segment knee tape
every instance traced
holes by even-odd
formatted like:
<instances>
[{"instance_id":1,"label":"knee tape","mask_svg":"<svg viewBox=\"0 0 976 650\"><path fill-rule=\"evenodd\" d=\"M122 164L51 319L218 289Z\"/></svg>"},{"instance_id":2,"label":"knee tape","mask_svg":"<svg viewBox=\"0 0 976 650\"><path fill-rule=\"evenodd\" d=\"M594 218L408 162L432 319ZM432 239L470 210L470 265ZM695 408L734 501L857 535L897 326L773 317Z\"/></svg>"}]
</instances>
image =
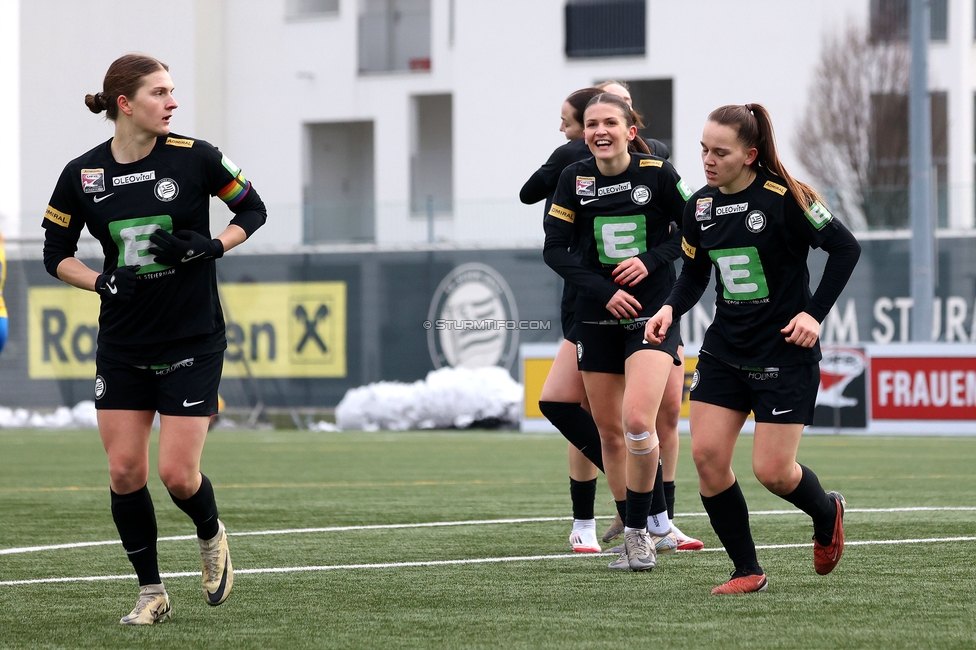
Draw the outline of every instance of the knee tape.
<instances>
[{"instance_id":1,"label":"knee tape","mask_svg":"<svg viewBox=\"0 0 976 650\"><path fill-rule=\"evenodd\" d=\"M625 432L625 443L629 452L638 455L644 455L652 452L659 444L658 436L656 432L647 431L637 434L633 434L629 432Z\"/></svg>"}]
</instances>

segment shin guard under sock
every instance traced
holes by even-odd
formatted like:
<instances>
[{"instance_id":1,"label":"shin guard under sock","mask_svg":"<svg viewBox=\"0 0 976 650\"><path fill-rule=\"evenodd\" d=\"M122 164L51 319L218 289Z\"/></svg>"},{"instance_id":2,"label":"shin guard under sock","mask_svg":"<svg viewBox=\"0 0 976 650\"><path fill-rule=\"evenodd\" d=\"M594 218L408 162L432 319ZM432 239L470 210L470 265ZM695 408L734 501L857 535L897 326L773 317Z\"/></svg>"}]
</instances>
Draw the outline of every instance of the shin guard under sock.
<instances>
[{"instance_id":1,"label":"shin guard under sock","mask_svg":"<svg viewBox=\"0 0 976 650\"><path fill-rule=\"evenodd\" d=\"M652 497L649 511L648 526L648 531L653 534L661 536L667 534L670 529L670 519L667 514L667 507L664 494L663 481L663 463L659 460L655 481L651 495Z\"/></svg>"},{"instance_id":2,"label":"shin guard under sock","mask_svg":"<svg viewBox=\"0 0 976 650\"><path fill-rule=\"evenodd\" d=\"M758 575L762 573L758 563L755 546L750 530L748 508L737 480L726 490L712 497L700 496L711 524L738 572Z\"/></svg>"},{"instance_id":3,"label":"shin guard under sock","mask_svg":"<svg viewBox=\"0 0 976 650\"><path fill-rule=\"evenodd\" d=\"M148 488L145 486L135 492L121 495L111 491L111 511L124 549L137 574L140 586L161 583L157 559L157 528L152 500Z\"/></svg>"},{"instance_id":4,"label":"shin guard under sock","mask_svg":"<svg viewBox=\"0 0 976 650\"><path fill-rule=\"evenodd\" d=\"M594 507L597 485L597 479L593 479L588 481L576 481L570 477L570 489L574 519L585 520L594 519Z\"/></svg>"},{"instance_id":5,"label":"shin guard under sock","mask_svg":"<svg viewBox=\"0 0 976 650\"><path fill-rule=\"evenodd\" d=\"M601 471L604 470L602 458L602 446L599 432L591 415L578 403L540 401L539 406L542 413L561 433L574 446Z\"/></svg>"},{"instance_id":6,"label":"shin guard under sock","mask_svg":"<svg viewBox=\"0 0 976 650\"><path fill-rule=\"evenodd\" d=\"M807 467L800 465L802 471L801 480L795 489L789 494L780 496L810 516L813 520L815 535L818 541L825 546L831 544L836 514L836 501L828 496L823 489L816 474Z\"/></svg>"},{"instance_id":7,"label":"shin guard under sock","mask_svg":"<svg viewBox=\"0 0 976 650\"><path fill-rule=\"evenodd\" d=\"M208 540L216 536L219 531L215 498L211 482L206 476L201 474L202 479L200 487L197 492L186 500L182 500L170 493L173 502L192 519L196 527L198 538Z\"/></svg>"},{"instance_id":8,"label":"shin guard under sock","mask_svg":"<svg viewBox=\"0 0 976 650\"><path fill-rule=\"evenodd\" d=\"M669 519L674 520L675 490L675 481L664 481L663 486L664 493Z\"/></svg>"}]
</instances>

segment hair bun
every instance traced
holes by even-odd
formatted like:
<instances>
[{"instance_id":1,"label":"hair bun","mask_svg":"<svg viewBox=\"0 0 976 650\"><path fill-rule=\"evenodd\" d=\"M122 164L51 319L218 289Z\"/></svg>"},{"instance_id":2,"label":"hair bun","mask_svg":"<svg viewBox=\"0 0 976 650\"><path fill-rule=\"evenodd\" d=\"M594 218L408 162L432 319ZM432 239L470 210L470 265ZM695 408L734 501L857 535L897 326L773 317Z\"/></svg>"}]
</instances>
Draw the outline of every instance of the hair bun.
<instances>
[{"instance_id":1,"label":"hair bun","mask_svg":"<svg viewBox=\"0 0 976 650\"><path fill-rule=\"evenodd\" d=\"M104 96L102 92L98 92L94 95L90 94L86 95L85 102L91 112L97 114L107 109L107 104Z\"/></svg>"}]
</instances>

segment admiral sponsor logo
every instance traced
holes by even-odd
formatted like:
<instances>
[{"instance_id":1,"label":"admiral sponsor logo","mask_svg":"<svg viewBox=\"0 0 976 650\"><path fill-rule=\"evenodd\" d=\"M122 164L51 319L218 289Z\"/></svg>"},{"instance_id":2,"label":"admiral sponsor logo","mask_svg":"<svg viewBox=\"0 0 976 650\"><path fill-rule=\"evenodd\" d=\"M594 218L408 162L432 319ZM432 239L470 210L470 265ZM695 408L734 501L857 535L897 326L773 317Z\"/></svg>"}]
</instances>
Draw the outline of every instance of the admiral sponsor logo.
<instances>
[{"instance_id":1,"label":"admiral sponsor logo","mask_svg":"<svg viewBox=\"0 0 976 650\"><path fill-rule=\"evenodd\" d=\"M639 165L641 167L659 167L659 168L663 166L663 161L659 160L649 159L641 159Z\"/></svg>"},{"instance_id":2,"label":"admiral sponsor logo","mask_svg":"<svg viewBox=\"0 0 976 650\"><path fill-rule=\"evenodd\" d=\"M696 205L695 218L698 222L711 220L712 216L712 206L713 198L698 198Z\"/></svg>"},{"instance_id":3,"label":"admiral sponsor logo","mask_svg":"<svg viewBox=\"0 0 976 650\"><path fill-rule=\"evenodd\" d=\"M765 228L766 220L764 213L758 210L754 210L747 215L745 223L746 226L749 231L757 234Z\"/></svg>"},{"instance_id":4,"label":"admiral sponsor logo","mask_svg":"<svg viewBox=\"0 0 976 650\"><path fill-rule=\"evenodd\" d=\"M64 227L68 227L71 219L71 215L62 212L55 209L49 205L46 209L44 218Z\"/></svg>"},{"instance_id":5,"label":"admiral sponsor logo","mask_svg":"<svg viewBox=\"0 0 976 650\"><path fill-rule=\"evenodd\" d=\"M787 188L772 181L768 181L763 185L764 189L770 190L780 195L785 195Z\"/></svg>"},{"instance_id":6,"label":"admiral sponsor logo","mask_svg":"<svg viewBox=\"0 0 976 650\"><path fill-rule=\"evenodd\" d=\"M744 212L748 209L748 203L733 204L735 205L720 206L715 208L715 214L718 216L733 214Z\"/></svg>"},{"instance_id":7,"label":"admiral sponsor logo","mask_svg":"<svg viewBox=\"0 0 976 650\"><path fill-rule=\"evenodd\" d=\"M588 177L576 176L576 194L579 196L595 196L595 177Z\"/></svg>"},{"instance_id":8,"label":"admiral sponsor logo","mask_svg":"<svg viewBox=\"0 0 976 650\"><path fill-rule=\"evenodd\" d=\"M82 169L80 173L81 175L81 183L84 193L96 193L105 191L104 169L99 168L97 169Z\"/></svg>"},{"instance_id":9,"label":"admiral sponsor logo","mask_svg":"<svg viewBox=\"0 0 976 650\"><path fill-rule=\"evenodd\" d=\"M165 178L158 181L154 188L154 192L157 198L161 201L167 202L171 201L177 197L179 193L179 188L177 183L171 178Z\"/></svg>"},{"instance_id":10,"label":"admiral sponsor logo","mask_svg":"<svg viewBox=\"0 0 976 650\"><path fill-rule=\"evenodd\" d=\"M682 250L688 258L693 259L695 258L696 251L696 247L690 245L684 237L682 237Z\"/></svg>"},{"instance_id":11,"label":"admiral sponsor logo","mask_svg":"<svg viewBox=\"0 0 976 650\"><path fill-rule=\"evenodd\" d=\"M806 217L817 230L820 230L832 220L832 215L829 211L820 201L815 201L805 212Z\"/></svg>"},{"instance_id":12,"label":"admiral sponsor logo","mask_svg":"<svg viewBox=\"0 0 976 650\"><path fill-rule=\"evenodd\" d=\"M598 196L603 196L632 190L630 181L598 189Z\"/></svg>"},{"instance_id":13,"label":"admiral sponsor logo","mask_svg":"<svg viewBox=\"0 0 976 650\"><path fill-rule=\"evenodd\" d=\"M167 145L180 147L187 148L192 148L195 141L191 139L178 138L172 137L167 137L165 144Z\"/></svg>"},{"instance_id":14,"label":"admiral sponsor logo","mask_svg":"<svg viewBox=\"0 0 976 650\"><path fill-rule=\"evenodd\" d=\"M651 200L651 192L647 186L641 185L632 190L631 197L634 203L638 205L645 205Z\"/></svg>"},{"instance_id":15,"label":"admiral sponsor logo","mask_svg":"<svg viewBox=\"0 0 976 650\"><path fill-rule=\"evenodd\" d=\"M153 169L152 171L130 174L123 176L118 176L113 178L113 186L121 186L153 180L155 180L155 172Z\"/></svg>"},{"instance_id":16,"label":"admiral sponsor logo","mask_svg":"<svg viewBox=\"0 0 976 650\"><path fill-rule=\"evenodd\" d=\"M554 204L550 207L549 215L554 217L571 223L575 223L575 212Z\"/></svg>"}]
</instances>

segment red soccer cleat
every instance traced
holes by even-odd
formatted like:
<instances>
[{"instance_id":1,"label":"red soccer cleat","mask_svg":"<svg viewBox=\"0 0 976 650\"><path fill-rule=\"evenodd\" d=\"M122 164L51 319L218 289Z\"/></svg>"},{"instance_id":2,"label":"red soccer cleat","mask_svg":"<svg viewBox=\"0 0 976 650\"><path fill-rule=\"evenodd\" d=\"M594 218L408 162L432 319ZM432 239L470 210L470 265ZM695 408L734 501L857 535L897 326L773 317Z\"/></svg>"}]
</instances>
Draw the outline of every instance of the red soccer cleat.
<instances>
[{"instance_id":1,"label":"red soccer cleat","mask_svg":"<svg viewBox=\"0 0 976 650\"><path fill-rule=\"evenodd\" d=\"M844 546L844 540L843 519L846 502L844 498L840 493L833 491L826 494L837 501L836 515L833 536L830 544L826 546L822 545L814 538L814 566L817 573L821 575L829 574L835 567L843 554Z\"/></svg>"},{"instance_id":2,"label":"red soccer cleat","mask_svg":"<svg viewBox=\"0 0 976 650\"><path fill-rule=\"evenodd\" d=\"M765 574L755 575L741 575L736 578L736 572L733 571L731 579L727 582L712 589L711 594L716 595L741 594L765 591L768 585L768 582Z\"/></svg>"}]
</instances>

